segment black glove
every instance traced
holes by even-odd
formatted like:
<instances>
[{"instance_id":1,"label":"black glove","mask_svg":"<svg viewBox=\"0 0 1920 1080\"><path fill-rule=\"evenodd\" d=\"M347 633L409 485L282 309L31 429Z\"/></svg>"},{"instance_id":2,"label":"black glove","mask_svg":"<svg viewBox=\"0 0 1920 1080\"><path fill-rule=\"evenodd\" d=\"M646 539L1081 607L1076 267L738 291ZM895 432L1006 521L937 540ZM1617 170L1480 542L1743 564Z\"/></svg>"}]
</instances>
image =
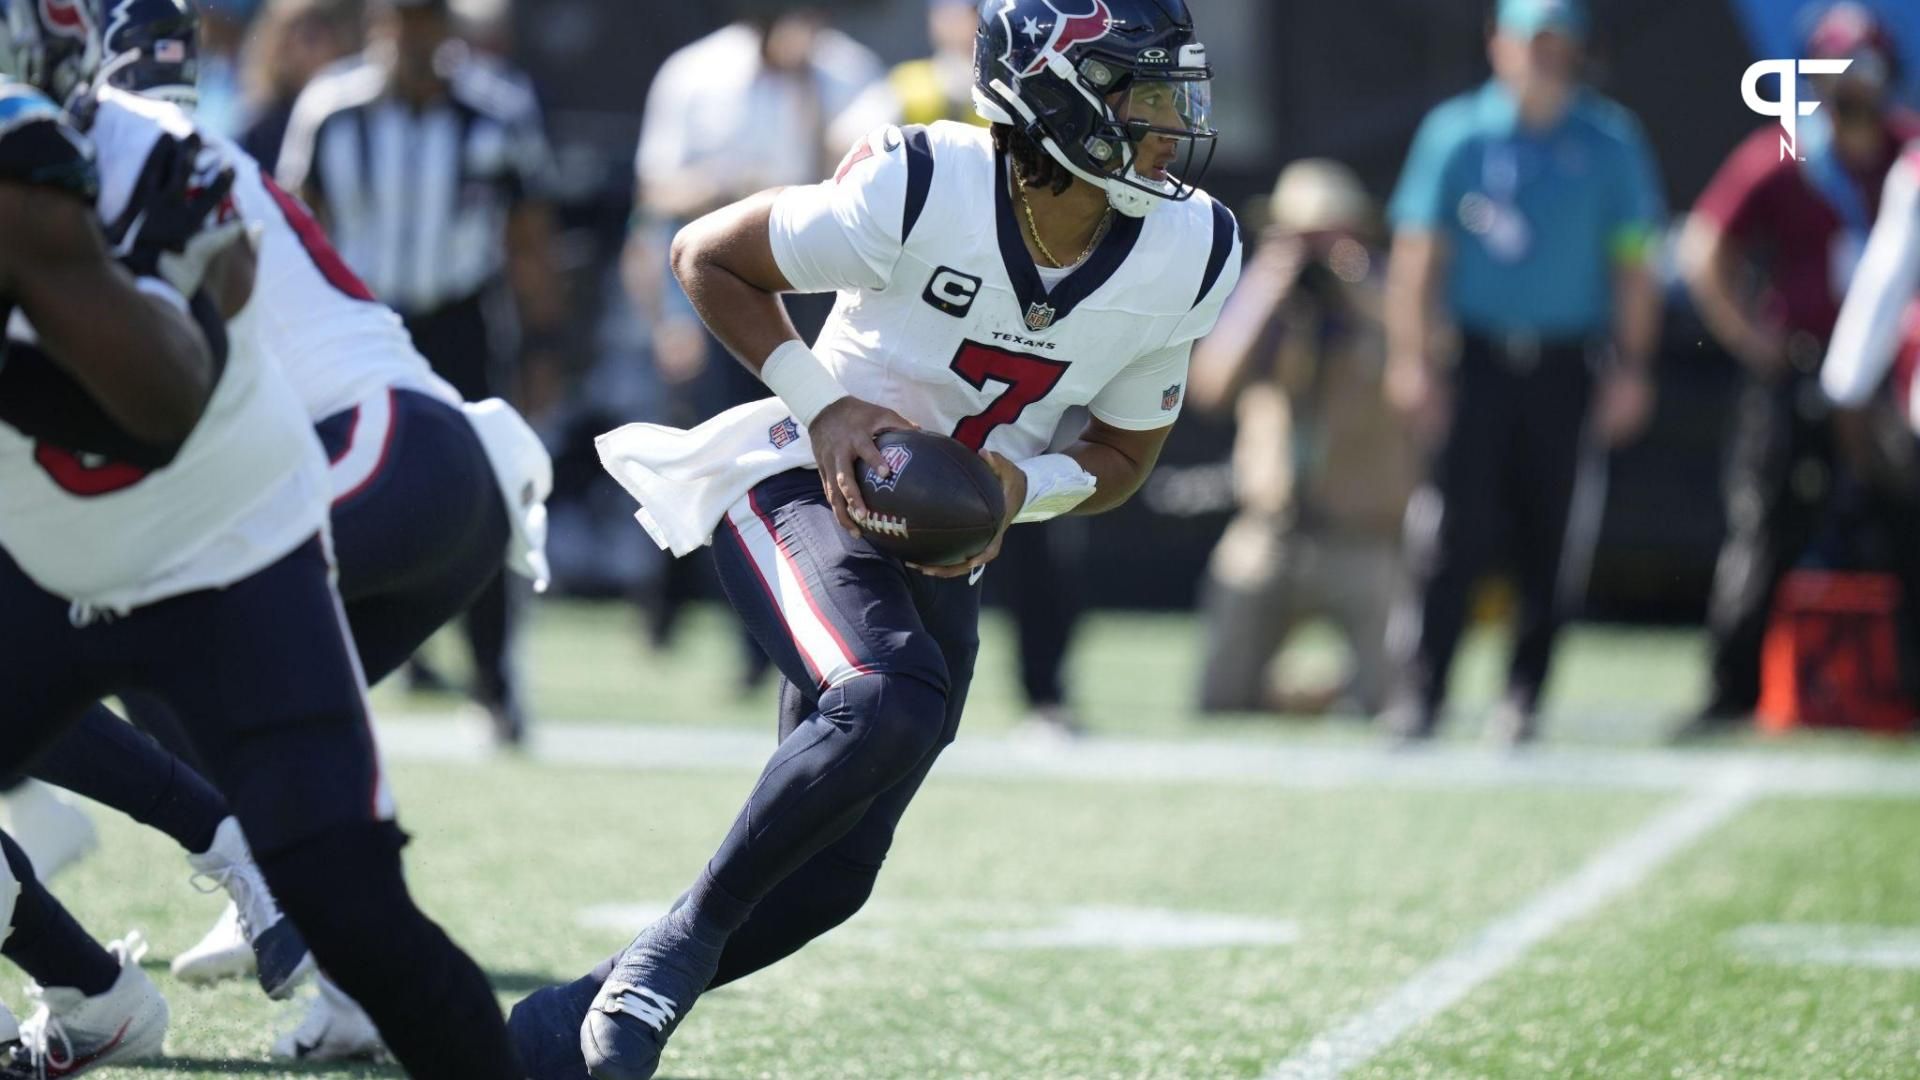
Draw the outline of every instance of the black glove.
<instances>
[{"instance_id":1,"label":"black glove","mask_svg":"<svg viewBox=\"0 0 1920 1080\"><path fill-rule=\"evenodd\" d=\"M136 274L164 278L187 298L197 292L212 258L245 234L244 224L236 220L225 225L208 221L229 195L235 179L232 168L224 167L196 191L195 171L202 144L196 133L183 139L163 135L151 151L121 216L107 229L107 238L121 262Z\"/></svg>"}]
</instances>

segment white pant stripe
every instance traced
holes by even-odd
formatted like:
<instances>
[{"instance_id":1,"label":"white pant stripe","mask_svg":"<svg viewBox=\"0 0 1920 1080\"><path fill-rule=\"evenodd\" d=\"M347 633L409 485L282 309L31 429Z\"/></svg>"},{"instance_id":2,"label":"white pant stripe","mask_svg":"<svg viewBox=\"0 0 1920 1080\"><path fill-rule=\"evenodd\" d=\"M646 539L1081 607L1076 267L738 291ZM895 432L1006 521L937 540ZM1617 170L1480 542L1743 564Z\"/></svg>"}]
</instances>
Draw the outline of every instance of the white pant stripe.
<instances>
[{"instance_id":1,"label":"white pant stripe","mask_svg":"<svg viewBox=\"0 0 1920 1080\"><path fill-rule=\"evenodd\" d=\"M767 522L757 513L748 496L729 509L728 517L741 539L801 655L822 688L830 688L867 672L850 654L835 629L826 621L789 555L781 547Z\"/></svg>"}]
</instances>

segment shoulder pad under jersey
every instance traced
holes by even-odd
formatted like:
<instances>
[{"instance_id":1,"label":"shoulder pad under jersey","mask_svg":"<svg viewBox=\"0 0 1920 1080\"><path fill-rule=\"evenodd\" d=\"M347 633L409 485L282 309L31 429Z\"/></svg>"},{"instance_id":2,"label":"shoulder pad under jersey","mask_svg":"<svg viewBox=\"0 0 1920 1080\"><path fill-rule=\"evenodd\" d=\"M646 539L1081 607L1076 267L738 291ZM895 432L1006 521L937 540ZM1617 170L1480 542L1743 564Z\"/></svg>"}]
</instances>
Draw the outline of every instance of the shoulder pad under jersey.
<instances>
[{"instance_id":1,"label":"shoulder pad under jersey","mask_svg":"<svg viewBox=\"0 0 1920 1080\"><path fill-rule=\"evenodd\" d=\"M18 83L0 82L0 179L67 191L92 203L98 191L98 177L91 143L70 124L58 107L38 91Z\"/></svg>"}]
</instances>

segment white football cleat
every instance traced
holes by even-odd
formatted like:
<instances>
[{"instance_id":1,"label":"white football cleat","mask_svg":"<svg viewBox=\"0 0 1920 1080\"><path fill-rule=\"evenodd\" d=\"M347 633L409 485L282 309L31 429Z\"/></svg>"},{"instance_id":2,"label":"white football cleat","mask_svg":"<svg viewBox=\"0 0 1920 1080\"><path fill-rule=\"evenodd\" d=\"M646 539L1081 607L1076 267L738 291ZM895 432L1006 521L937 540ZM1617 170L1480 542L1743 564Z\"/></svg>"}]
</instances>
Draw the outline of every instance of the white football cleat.
<instances>
[{"instance_id":1,"label":"white football cleat","mask_svg":"<svg viewBox=\"0 0 1920 1080\"><path fill-rule=\"evenodd\" d=\"M7 1065L20 1074L54 1078L75 1077L107 1064L147 1060L161 1055L169 1017L166 1001L139 965L147 944L135 932L107 947L122 963L120 976L106 993L90 997L73 988L29 986L27 992L38 1007L33 1015L19 1025L20 1040Z\"/></svg>"},{"instance_id":2,"label":"white football cleat","mask_svg":"<svg viewBox=\"0 0 1920 1080\"><path fill-rule=\"evenodd\" d=\"M33 864L36 877L44 883L98 848L98 834L87 813L56 788L36 780L26 780L7 793L0 801L0 826L14 838Z\"/></svg>"},{"instance_id":3,"label":"white football cleat","mask_svg":"<svg viewBox=\"0 0 1920 1080\"><path fill-rule=\"evenodd\" d=\"M278 1037L270 1051L275 1059L312 1061L382 1060L387 1057L385 1045L372 1019L323 973L315 981L318 991L301 1022L295 1029Z\"/></svg>"},{"instance_id":4,"label":"white football cleat","mask_svg":"<svg viewBox=\"0 0 1920 1080\"><path fill-rule=\"evenodd\" d=\"M208 852L189 856L195 887L208 892L222 887L232 899L212 929L196 945L176 956L170 967L174 976L190 983L205 983L256 973L262 988L271 999L288 998L313 969L313 960L298 930L279 909L250 852L236 819L229 817L220 823Z\"/></svg>"}]
</instances>

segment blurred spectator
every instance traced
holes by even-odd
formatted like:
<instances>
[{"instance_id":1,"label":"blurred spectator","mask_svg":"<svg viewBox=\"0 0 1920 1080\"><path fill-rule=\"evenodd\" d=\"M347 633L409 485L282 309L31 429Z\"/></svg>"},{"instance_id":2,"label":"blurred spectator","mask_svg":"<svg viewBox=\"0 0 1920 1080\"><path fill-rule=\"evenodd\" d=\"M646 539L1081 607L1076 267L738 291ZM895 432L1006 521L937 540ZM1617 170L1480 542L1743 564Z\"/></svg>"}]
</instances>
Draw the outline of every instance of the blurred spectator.
<instances>
[{"instance_id":1,"label":"blurred spectator","mask_svg":"<svg viewBox=\"0 0 1920 1080\"><path fill-rule=\"evenodd\" d=\"M1390 395L1419 433L1434 443L1430 480L1411 500L1405 522L1412 591L1391 622L1390 647L1406 668L1385 725L1403 739L1429 738L1437 725L1473 585L1497 555L1506 554L1515 568L1521 609L1504 698L1488 729L1508 743L1531 739L1558 629L1583 590L1598 519L1597 489L1580 483L1590 514L1572 517L1577 480L1599 481L1601 439L1615 444L1639 433L1652 409L1651 365L1661 312L1651 262L1662 219L1660 184L1640 127L1632 114L1579 83L1587 15L1580 0L1501 0L1488 49L1495 77L1482 88L1449 101L1430 113L1415 140L1391 207L1395 236L1389 275ZM1458 359L1450 373L1438 360L1433 317L1436 294L1460 336Z\"/></svg>"},{"instance_id":2,"label":"blurred spectator","mask_svg":"<svg viewBox=\"0 0 1920 1080\"><path fill-rule=\"evenodd\" d=\"M240 58L249 28L260 6L260 0L196 0L199 12L198 47L199 81L195 122L203 128L231 137L238 137L245 123L245 110L240 75Z\"/></svg>"},{"instance_id":3,"label":"blurred spectator","mask_svg":"<svg viewBox=\"0 0 1920 1080\"><path fill-rule=\"evenodd\" d=\"M889 75L888 82L899 105L904 124L929 124L942 119L984 126L988 123L975 112L972 99L974 38L979 21L975 0L928 0L928 31L933 53L930 57L898 64Z\"/></svg>"},{"instance_id":4,"label":"blurred spectator","mask_svg":"<svg viewBox=\"0 0 1920 1080\"><path fill-rule=\"evenodd\" d=\"M556 399L565 304L553 264L553 224L547 199L552 165L536 100L522 78L472 53L452 35L445 0L375 0L369 47L357 63L314 79L296 103L277 170L281 185L304 196L328 229L345 260L379 297L400 312L417 346L439 373L470 401L496 396L518 397L530 419L540 416ZM510 640L515 605L503 573L477 598L464 623L476 670L475 694L503 738L518 739L526 723ZM513 394L505 363L516 336L498 301L502 282L510 286L525 332L518 337L522 392Z\"/></svg>"},{"instance_id":5,"label":"blurred spectator","mask_svg":"<svg viewBox=\"0 0 1920 1080\"><path fill-rule=\"evenodd\" d=\"M255 24L252 43L248 47L243 85L248 108L246 127L239 141L251 157L270 166L278 160L295 101L308 82L324 68L358 51L361 44L362 12L359 0L269 0Z\"/></svg>"},{"instance_id":6,"label":"blurred spectator","mask_svg":"<svg viewBox=\"0 0 1920 1080\"><path fill-rule=\"evenodd\" d=\"M1883 182L1903 143L1920 130L1892 101L1898 70L1897 52L1874 17L1861 5L1847 3L1833 6L1817 23L1803 54L1810 58L1850 58L1855 61L1841 77L1818 77L1805 100L1818 100L1821 108L1798 121L1798 158L1782 155L1780 125L1767 123L1734 150L1695 205L1681 243L1684 273L1700 314L1723 346L1743 363L1750 377L1736 413L1727 484L1728 534L1717 565L1708 619L1712 647L1710 696L1680 735L1687 738L1742 723L1752 712L1759 696L1761 646L1776 589L1814 539L1835 488L1829 416L1817 383L1826 342L1879 204Z\"/></svg>"},{"instance_id":7,"label":"blurred spectator","mask_svg":"<svg viewBox=\"0 0 1920 1080\"><path fill-rule=\"evenodd\" d=\"M1319 712L1343 695L1352 709L1371 716L1382 708L1387 687L1386 621L1398 568L1398 529L1415 476L1415 448L1385 400L1386 343L1375 208L1352 171L1334 161L1308 160L1290 165L1281 175L1271 200L1271 225L1216 328L1195 351L1189 401L1210 412L1234 405L1238 419L1233 471L1239 512L1214 552L1202 603L1207 645L1199 700L1203 711ZM1276 689L1267 673L1293 627L1314 614L1333 617L1345 633L1354 661L1349 679L1336 691Z\"/></svg>"},{"instance_id":8,"label":"blurred spectator","mask_svg":"<svg viewBox=\"0 0 1920 1080\"><path fill-rule=\"evenodd\" d=\"M818 5L796 4L782 14L752 14L676 51L661 67L648 92L636 161L638 216L622 269L635 302L651 327L655 366L668 398L661 422L687 428L740 402L766 396L764 385L713 342L666 267L669 240L682 224L766 187L814 183L824 178L854 141L898 116L879 58L851 38L829 27ZM654 643L670 641L683 603L696 594L702 563L675 559L645 601ZM790 297L787 302L803 338L812 340L831 305L832 297ZM769 668L752 639L742 637L749 665L746 682L757 682Z\"/></svg>"}]
</instances>

